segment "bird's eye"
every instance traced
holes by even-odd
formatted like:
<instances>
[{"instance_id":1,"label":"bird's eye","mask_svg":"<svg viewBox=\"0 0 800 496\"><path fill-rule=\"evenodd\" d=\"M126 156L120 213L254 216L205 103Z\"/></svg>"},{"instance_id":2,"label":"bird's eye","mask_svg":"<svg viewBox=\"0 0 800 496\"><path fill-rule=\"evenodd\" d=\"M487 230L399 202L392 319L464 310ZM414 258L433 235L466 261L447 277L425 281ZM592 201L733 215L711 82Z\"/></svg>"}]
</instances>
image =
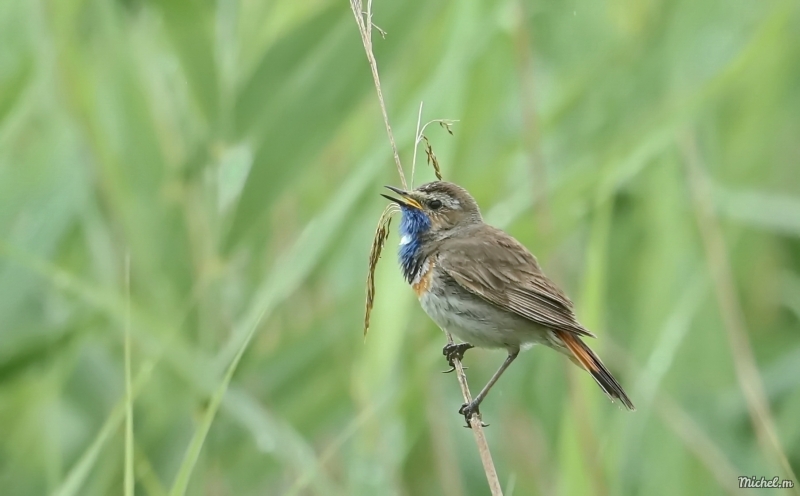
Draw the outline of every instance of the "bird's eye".
<instances>
[{"instance_id":1,"label":"bird's eye","mask_svg":"<svg viewBox=\"0 0 800 496\"><path fill-rule=\"evenodd\" d=\"M439 200L435 199L429 202L429 207L433 210L437 210L441 208L443 203Z\"/></svg>"}]
</instances>

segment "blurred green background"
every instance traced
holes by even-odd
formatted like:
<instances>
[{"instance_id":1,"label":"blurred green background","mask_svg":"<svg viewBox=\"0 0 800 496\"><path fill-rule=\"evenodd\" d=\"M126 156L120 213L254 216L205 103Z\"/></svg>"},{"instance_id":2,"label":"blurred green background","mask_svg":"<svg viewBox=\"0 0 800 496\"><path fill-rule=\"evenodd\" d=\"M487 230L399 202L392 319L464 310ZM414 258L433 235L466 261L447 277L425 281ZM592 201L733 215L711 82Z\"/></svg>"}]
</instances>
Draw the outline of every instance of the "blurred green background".
<instances>
[{"instance_id":1,"label":"blurred green background","mask_svg":"<svg viewBox=\"0 0 800 496\"><path fill-rule=\"evenodd\" d=\"M392 232L377 273L377 299L369 337L362 337L366 263L386 184L399 184L361 41L349 5L345 0L7 0L0 2L0 487L5 495L123 495L126 470L135 476L135 494L262 495L488 495L473 438L457 411L462 402L455 376L441 374L443 335L422 312L395 265L397 235ZM759 443L739 378L762 383L783 452L797 473L800 467L800 9L795 1L666 1L375 0L374 22L388 33L374 41L390 117L408 175L419 105L424 100L423 119L457 118L453 138L435 124L426 129L446 177L472 191L488 220L519 238L575 301L579 318L600 336L593 345L630 394L639 411L630 413L609 402L588 376L546 348L525 353L482 405L490 445L506 495L738 494L737 475L787 476L769 443ZM483 385L505 354L473 349L465 358L473 391ZM414 184L434 179L420 152ZM126 401L125 335L129 336L131 401ZM126 431L126 408L134 414Z\"/></svg>"}]
</instances>

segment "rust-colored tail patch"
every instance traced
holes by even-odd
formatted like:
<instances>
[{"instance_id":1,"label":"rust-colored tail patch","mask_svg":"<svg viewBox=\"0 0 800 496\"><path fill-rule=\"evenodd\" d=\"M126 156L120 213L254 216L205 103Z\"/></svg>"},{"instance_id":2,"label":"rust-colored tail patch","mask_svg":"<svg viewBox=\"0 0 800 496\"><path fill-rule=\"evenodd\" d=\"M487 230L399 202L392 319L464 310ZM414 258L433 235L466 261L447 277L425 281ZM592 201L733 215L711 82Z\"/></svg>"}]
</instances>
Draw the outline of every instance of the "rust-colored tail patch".
<instances>
[{"instance_id":1,"label":"rust-colored tail patch","mask_svg":"<svg viewBox=\"0 0 800 496\"><path fill-rule=\"evenodd\" d=\"M593 351L578 337L571 333L564 331L554 331L557 337L568 351L572 360L591 374L594 379L612 401L617 399L627 408L631 410L635 410L634 406L622 387Z\"/></svg>"}]
</instances>

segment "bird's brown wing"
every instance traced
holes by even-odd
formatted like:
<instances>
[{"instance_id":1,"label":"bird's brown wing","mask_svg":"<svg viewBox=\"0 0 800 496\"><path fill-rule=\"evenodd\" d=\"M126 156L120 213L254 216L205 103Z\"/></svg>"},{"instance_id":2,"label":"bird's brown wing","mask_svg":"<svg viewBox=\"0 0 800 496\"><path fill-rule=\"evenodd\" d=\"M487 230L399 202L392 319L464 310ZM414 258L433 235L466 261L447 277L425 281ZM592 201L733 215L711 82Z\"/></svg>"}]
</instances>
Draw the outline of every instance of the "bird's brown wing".
<instances>
[{"instance_id":1,"label":"bird's brown wing","mask_svg":"<svg viewBox=\"0 0 800 496\"><path fill-rule=\"evenodd\" d=\"M511 312L550 329L565 331L578 335L595 337L579 323L574 315L572 302L558 287L543 274L534 256L515 239L499 229L484 224L474 227L462 235L444 240L438 250L437 263L454 281L468 291L507 311Z\"/></svg>"}]
</instances>

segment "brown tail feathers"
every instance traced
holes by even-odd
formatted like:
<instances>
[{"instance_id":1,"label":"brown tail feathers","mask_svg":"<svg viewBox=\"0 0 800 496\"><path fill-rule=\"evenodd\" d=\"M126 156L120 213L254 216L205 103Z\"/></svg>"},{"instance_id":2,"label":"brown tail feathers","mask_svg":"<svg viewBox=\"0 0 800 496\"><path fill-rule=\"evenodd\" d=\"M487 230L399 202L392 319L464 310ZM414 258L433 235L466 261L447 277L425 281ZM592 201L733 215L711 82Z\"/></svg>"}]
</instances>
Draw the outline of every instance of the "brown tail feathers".
<instances>
[{"instance_id":1,"label":"brown tail feathers","mask_svg":"<svg viewBox=\"0 0 800 496\"><path fill-rule=\"evenodd\" d=\"M606 394L613 401L617 398L624 406L630 410L635 410L634 406L621 386L601 361L597 355L578 337L566 331L554 331L558 338L563 344L569 352L571 360L589 372Z\"/></svg>"}]
</instances>

